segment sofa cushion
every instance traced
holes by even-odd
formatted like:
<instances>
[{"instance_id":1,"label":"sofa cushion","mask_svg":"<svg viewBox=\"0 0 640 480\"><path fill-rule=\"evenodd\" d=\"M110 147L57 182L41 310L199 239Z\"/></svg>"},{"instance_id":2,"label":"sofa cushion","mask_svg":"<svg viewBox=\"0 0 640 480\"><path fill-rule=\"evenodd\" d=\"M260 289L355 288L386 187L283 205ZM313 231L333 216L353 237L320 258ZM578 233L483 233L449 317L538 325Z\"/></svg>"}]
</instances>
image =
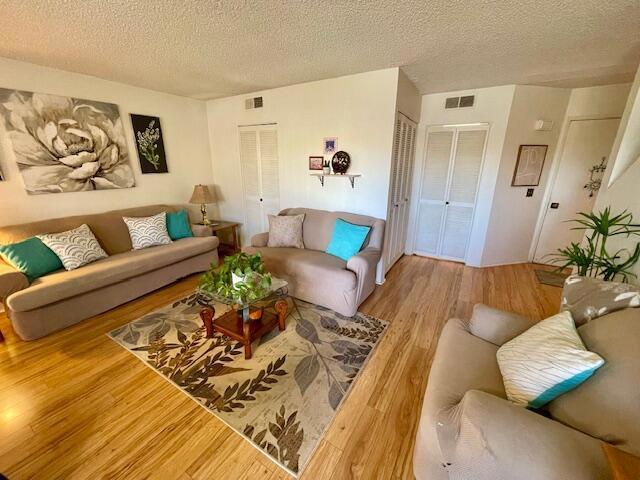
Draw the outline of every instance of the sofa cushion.
<instances>
[{"instance_id":1,"label":"sofa cushion","mask_svg":"<svg viewBox=\"0 0 640 480\"><path fill-rule=\"evenodd\" d=\"M547 408L552 417L583 432L606 441L637 455L640 455L640 423L637 419L640 408L640 309L630 308L612 313L591 321L578 329L583 341L588 349L600 355L607 361L588 381L576 389L552 401Z\"/></svg>"},{"instance_id":2,"label":"sofa cushion","mask_svg":"<svg viewBox=\"0 0 640 480\"><path fill-rule=\"evenodd\" d=\"M370 226L352 224L340 218L335 221L332 238L325 252L347 261L359 252L363 244L371 229Z\"/></svg>"},{"instance_id":3,"label":"sofa cushion","mask_svg":"<svg viewBox=\"0 0 640 480\"><path fill-rule=\"evenodd\" d=\"M290 215L280 216L268 215L269 226L268 247L285 247L304 248L302 232L303 230L304 214L298 215Z\"/></svg>"},{"instance_id":4,"label":"sofa cushion","mask_svg":"<svg viewBox=\"0 0 640 480\"><path fill-rule=\"evenodd\" d=\"M107 253L102 248L90 228L85 224L76 228L65 232L40 235L36 236L58 256L63 265L66 270L72 270L107 257Z\"/></svg>"},{"instance_id":5,"label":"sofa cushion","mask_svg":"<svg viewBox=\"0 0 640 480\"><path fill-rule=\"evenodd\" d=\"M123 220L127 226L131 239L133 249L138 250L160 245L167 245L172 242L167 229L166 212L161 212L158 214L147 217L123 217Z\"/></svg>"},{"instance_id":6,"label":"sofa cushion","mask_svg":"<svg viewBox=\"0 0 640 480\"><path fill-rule=\"evenodd\" d=\"M607 281L597 278L572 275L565 280L561 301L561 310L570 311L577 327L594 319L612 312L629 307L640 307L640 286L626 283Z\"/></svg>"},{"instance_id":7,"label":"sofa cushion","mask_svg":"<svg viewBox=\"0 0 640 480\"><path fill-rule=\"evenodd\" d=\"M24 274L31 281L52 272L64 268L58 256L37 237L33 237L22 241L6 245L0 245L0 255L5 261Z\"/></svg>"},{"instance_id":8,"label":"sofa cushion","mask_svg":"<svg viewBox=\"0 0 640 480\"><path fill-rule=\"evenodd\" d=\"M76 270L57 272L34 281L30 287L10 295L7 300L7 306L14 311L28 311L65 299L131 278L214 249L218 246L218 237L194 237L176 241L171 244L114 255Z\"/></svg>"},{"instance_id":9,"label":"sofa cushion","mask_svg":"<svg viewBox=\"0 0 640 480\"><path fill-rule=\"evenodd\" d=\"M356 288L356 278L354 273L346 269L346 262L334 256L314 250L293 248L275 248L266 247L251 249L260 252L265 263L266 270L277 276L281 276L287 279L297 278L306 283L310 282L321 292L325 287L328 295L340 290L352 290ZM291 288L296 288L294 283Z\"/></svg>"},{"instance_id":10,"label":"sofa cushion","mask_svg":"<svg viewBox=\"0 0 640 480\"><path fill-rule=\"evenodd\" d=\"M171 240L175 240L192 237L194 236L191 226L190 226L188 213L186 209L175 212L167 212L166 217L167 229ZM213 234L208 227L209 235L198 235L201 236L210 236Z\"/></svg>"},{"instance_id":11,"label":"sofa cushion","mask_svg":"<svg viewBox=\"0 0 640 480\"><path fill-rule=\"evenodd\" d=\"M518 336L501 346L497 353L497 359L503 378L508 399L518 405L530 408L539 408L555 398L577 387L603 365L604 361L598 354L587 350L576 330L574 322L569 312L561 312L536 324Z\"/></svg>"}]
</instances>

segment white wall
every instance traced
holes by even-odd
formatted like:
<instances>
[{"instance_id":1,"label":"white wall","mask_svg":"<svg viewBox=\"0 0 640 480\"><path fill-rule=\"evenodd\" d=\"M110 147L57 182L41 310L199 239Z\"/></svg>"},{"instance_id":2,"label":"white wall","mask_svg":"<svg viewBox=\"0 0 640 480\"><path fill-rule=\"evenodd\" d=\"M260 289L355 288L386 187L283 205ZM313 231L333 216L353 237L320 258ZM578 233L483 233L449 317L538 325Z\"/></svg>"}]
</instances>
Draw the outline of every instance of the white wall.
<instances>
[{"instance_id":1,"label":"white wall","mask_svg":"<svg viewBox=\"0 0 640 480\"><path fill-rule=\"evenodd\" d=\"M538 216L542 202L570 94L568 89L520 85L516 87L503 147L496 187L491 208L491 214L482 261L482 266L527 262ZM549 145L539 186L535 187L512 187L511 183L518 155L519 146L525 144L536 144ZM553 131L536 131L533 126L538 119L554 121ZM534 188L533 197L525 197L527 188Z\"/></svg>"},{"instance_id":2,"label":"white wall","mask_svg":"<svg viewBox=\"0 0 640 480\"><path fill-rule=\"evenodd\" d=\"M640 223L640 195L637 190L640 183L640 145L637 141L640 137L640 123L633 121L635 114L640 111L640 68L639 68L632 86L621 121L620 128L616 137L605 176L600 190L596 200L595 210L601 210L608 206L616 213L626 209L633 214L635 223ZM638 241L638 237L627 238L615 237L609 241L608 246L612 252L620 248L633 249ZM634 271L640 278L640 263L635 266ZM618 172L619 176L610 182L613 171ZM640 279L634 279L633 283L640 283ZM626 143L625 139L630 139L631 143ZM622 161L622 167L618 163Z\"/></svg>"},{"instance_id":3,"label":"white wall","mask_svg":"<svg viewBox=\"0 0 640 480\"><path fill-rule=\"evenodd\" d=\"M209 101L207 107L215 186L220 197L219 207L223 218L244 222L242 185L238 146L238 126L265 123L278 123L278 133L280 169L280 208L299 206L330 210L339 210L386 218L388 189L398 77L398 68L383 70L313 82ZM323 137L338 137L338 149L349 153L352 161L349 173L362 173L362 178L356 178L354 190L346 179L327 178L323 188L317 178L309 176L308 156L323 154ZM262 109L245 110L245 97L263 96L264 105ZM242 238L245 243L250 239Z\"/></svg>"},{"instance_id":4,"label":"white wall","mask_svg":"<svg viewBox=\"0 0 640 480\"><path fill-rule=\"evenodd\" d=\"M409 229L407 251L413 251L414 223L418 201L418 194L424 160L427 127L435 125L479 123L486 123L490 125L484 165L479 187L476 212L471 234L467 257L467 264L480 267L490 216L490 208L496 183L509 116L515 90L515 85L508 85L474 90L425 95L422 98L422 107L417 142L412 201L412 218ZM444 104L446 97L476 94L475 105L470 108L452 109L444 110Z\"/></svg>"},{"instance_id":5,"label":"white wall","mask_svg":"<svg viewBox=\"0 0 640 480\"><path fill-rule=\"evenodd\" d=\"M0 87L70 96L118 104L127 135L130 161L135 175L136 187L128 189L37 195L27 195L9 142L5 135L0 135L0 165L8 181L0 182L0 225L5 225L76 214L99 212L114 209L158 203L187 203L195 183L212 183L212 174L207 127L206 107L203 101L166 94L91 77L0 58ZM141 175L129 113L147 114L159 117L161 121L169 173Z\"/></svg>"}]
</instances>

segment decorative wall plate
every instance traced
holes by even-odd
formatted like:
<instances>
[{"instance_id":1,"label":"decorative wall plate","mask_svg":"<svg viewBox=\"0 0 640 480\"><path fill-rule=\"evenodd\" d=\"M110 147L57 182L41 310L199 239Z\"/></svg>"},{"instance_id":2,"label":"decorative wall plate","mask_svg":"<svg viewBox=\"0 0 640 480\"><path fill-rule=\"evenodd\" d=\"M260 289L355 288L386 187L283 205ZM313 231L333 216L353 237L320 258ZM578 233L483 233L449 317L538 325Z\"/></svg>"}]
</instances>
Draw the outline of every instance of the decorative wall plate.
<instances>
[{"instance_id":1,"label":"decorative wall plate","mask_svg":"<svg viewBox=\"0 0 640 480\"><path fill-rule=\"evenodd\" d=\"M337 151L332 158L332 168L334 173L341 174L345 174L349 168L350 164L350 157L348 153L344 151Z\"/></svg>"}]
</instances>

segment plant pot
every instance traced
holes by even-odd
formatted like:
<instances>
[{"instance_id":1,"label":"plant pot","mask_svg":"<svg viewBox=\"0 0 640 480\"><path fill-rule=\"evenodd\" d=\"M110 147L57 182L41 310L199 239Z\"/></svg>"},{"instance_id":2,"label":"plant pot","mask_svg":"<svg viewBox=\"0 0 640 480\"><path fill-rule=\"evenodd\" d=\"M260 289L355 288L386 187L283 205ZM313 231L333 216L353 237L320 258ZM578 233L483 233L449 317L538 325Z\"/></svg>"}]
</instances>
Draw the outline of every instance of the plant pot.
<instances>
[{"instance_id":1,"label":"plant pot","mask_svg":"<svg viewBox=\"0 0 640 480\"><path fill-rule=\"evenodd\" d=\"M324 175L330 175L331 171L330 167L323 167L323 171L322 169Z\"/></svg>"}]
</instances>

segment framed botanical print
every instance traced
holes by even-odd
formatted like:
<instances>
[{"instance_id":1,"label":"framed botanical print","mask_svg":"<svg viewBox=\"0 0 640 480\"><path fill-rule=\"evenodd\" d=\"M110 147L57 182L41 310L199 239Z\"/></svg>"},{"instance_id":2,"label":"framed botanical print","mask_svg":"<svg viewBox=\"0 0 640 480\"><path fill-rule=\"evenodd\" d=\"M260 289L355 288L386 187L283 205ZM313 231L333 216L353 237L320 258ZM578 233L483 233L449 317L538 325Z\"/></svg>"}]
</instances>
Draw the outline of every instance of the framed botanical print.
<instances>
[{"instance_id":1,"label":"framed botanical print","mask_svg":"<svg viewBox=\"0 0 640 480\"><path fill-rule=\"evenodd\" d=\"M520 145L516 164L512 180L511 186L517 187L522 186L537 186L539 185L547 151L549 145Z\"/></svg>"},{"instance_id":2,"label":"framed botanical print","mask_svg":"<svg viewBox=\"0 0 640 480\"><path fill-rule=\"evenodd\" d=\"M131 119L134 132L141 170L143 174L158 173L168 173L168 169L164 146L162 132L159 118L145 115L131 114Z\"/></svg>"}]
</instances>

